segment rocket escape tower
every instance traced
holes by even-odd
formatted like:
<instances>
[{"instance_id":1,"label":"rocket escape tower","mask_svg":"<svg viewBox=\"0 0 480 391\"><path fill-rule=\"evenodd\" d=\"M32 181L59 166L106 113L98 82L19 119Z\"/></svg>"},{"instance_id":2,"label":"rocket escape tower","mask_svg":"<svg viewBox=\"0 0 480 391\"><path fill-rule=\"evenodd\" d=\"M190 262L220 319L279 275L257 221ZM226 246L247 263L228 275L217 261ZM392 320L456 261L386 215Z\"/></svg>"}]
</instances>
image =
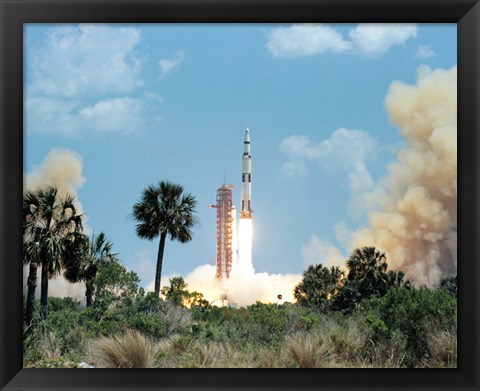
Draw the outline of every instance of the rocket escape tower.
<instances>
[{"instance_id":1,"label":"rocket escape tower","mask_svg":"<svg viewBox=\"0 0 480 391\"><path fill-rule=\"evenodd\" d=\"M215 280L229 279L232 266L233 250L233 225L235 212L235 208L232 203L232 191L233 185L228 185L224 184L217 189L216 204L210 206L217 209L216 228L216 269Z\"/></svg>"}]
</instances>

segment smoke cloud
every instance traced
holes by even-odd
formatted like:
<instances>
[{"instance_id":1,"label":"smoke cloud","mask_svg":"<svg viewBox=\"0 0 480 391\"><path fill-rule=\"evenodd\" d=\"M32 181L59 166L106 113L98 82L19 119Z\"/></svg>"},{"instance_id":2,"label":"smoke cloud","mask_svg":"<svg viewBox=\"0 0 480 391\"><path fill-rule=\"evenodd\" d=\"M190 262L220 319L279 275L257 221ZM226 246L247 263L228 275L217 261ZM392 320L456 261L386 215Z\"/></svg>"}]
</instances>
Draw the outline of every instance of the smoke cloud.
<instances>
[{"instance_id":1,"label":"smoke cloud","mask_svg":"<svg viewBox=\"0 0 480 391\"><path fill-rule=\"evenodd\" d=\"M52 149L41 164L34 167L32 171L26 175L26 179L25 188L30 189L42 186L51 185L57 186L59 191L59 195L64 196L67 192L76 196L76 191L87 181L82 175L82 159L80 155L73 151L65 149Z\"/></svg>"},{"instance_id":2,"label":"smoke cloud","mask_svg":"<svg viewBox=\"0 0 480 391\"><path fill-rule=\"evenodd\" d=\"M386 252L390 268L404 270L407 276L419 285L435 286L442 276L456 272L457 260L457 68L432 70L422 65L418 71L416 85L408 85L397 81L391 84L385 103L388 114L392 122L398 127L406 145L397 151L396 161L389 166L387 176L379 182L376 189L368 198L372 209L369 215L369 227L361 229L352 235L352 248L372 245Z\"/></svg>"},{"instance_id":3,"label":"smoke cloud","mask_svg":"<svg viewBox=\"0 0 480 391\"><path fill-rule=\"evenodd\" d=\"M216 304L221 304L222 298L227 300L229 304L236 304L239 306L246 306L259 301L266 303L276 303L291 302L295 301L293 295L293 289L300 281L303 276L295 274L279 274L257 273L252 269L246 268L242 269L234 266L229 279L222 281L214 281L215 271L215 265L201 265L184 277L188 285L188 290L201 292L207 300ZM168 285L168 276L161 280L166 285ZM282 294L282 300L277 299L278 294Z\"/></svg>"},{"instance_id":4,"label":"smoke cloud","mask_svg":"<svg viewBox=\"0 0 480 391\"><path fill-rule=\"evenodd\" d=\"M58 275L53 278L49 280L48 293L50 297L70 297L80 302L82 306L85 305L85 293L86 289L84 284L78 283L71 283L66 280L62 275ZM27 281L29 270L29 266L24 266L23 271L23 283L24 281L23 294L26 295L27 293ZM41 271L39 268L37 271L37 288L35 293L35 297L40 300L40 287Z\"/></svg>"},{"instance_id":5,"label":"smoke cloud","mask_svg":"<svg viewBox=\"0 0 480 391\"><path fill-rule=\"evenodd\" d=\"M56 148L51 150L40 165L34 167L31 172L26 174L24 178L24 189L33 189L44 186L53 185L57 187L59 196L62 197L67 193L75 196L77 209L80 214L83 210L77 196L77 190L86 182L86 178L82 176L83 165L81 156L77 153L67 149L60 149ZM49 281L49 295L59 297L71 297L82 302L85 295L85 288L84 284L76 283L70 283L64 279L62 275L59 275ZM23 269L24 295L26 293L26 285L29 269L26 265ZM84 230L87 234L92 231L85 223L85 214L84 216ZM40 297L39 283L37 286L36 297ZM37 278L40 279L40 269Z\"/></svg>"}]
</instances>

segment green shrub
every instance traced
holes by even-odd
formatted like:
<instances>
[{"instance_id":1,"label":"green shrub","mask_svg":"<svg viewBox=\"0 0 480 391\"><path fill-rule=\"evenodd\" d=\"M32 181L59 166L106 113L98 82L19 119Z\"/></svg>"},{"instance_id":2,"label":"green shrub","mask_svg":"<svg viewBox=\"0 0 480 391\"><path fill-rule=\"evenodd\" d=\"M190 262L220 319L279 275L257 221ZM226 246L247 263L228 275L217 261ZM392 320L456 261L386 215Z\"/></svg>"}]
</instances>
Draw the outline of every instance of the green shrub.
<instances>
[{"instance_id":1,"label":"green shrub","mask_svg":"<svg viewBox=\"0 0 480 391\"><path fill-rule=\"evenodd\" d=\"M294 304L286 304L279 307L285 315L286 319L286 323L285 334L291 335L301 331L307 331L311 330L314 326L318 324L319 320L319 315L315 313L314 309Z\"/></svg>"},{"instance_id":2,"label":"green shrub","mask_svg":"<svg viewBox=\"0 0 480 391\"><path fill-rule=\"evenodd\" d=\"M258 343L271 344L279 343L283 340L285 331L287 324L287 319L284 312L274 304L265 304L258 302L255 304L247 307L247 311L249 312L250 316L247 323L251 327L253 335L255 336Z\"/></svg>"},{"instance_id":3,"label":"green shrub","mask_svg":"<svg viewBox=\"0 0 480 391\"><path fill-rule=\"evenodd\" d=\"M362 304L367 313L366 319L373 331L373 335L380 341L382 336L391 337L394 332L398 331L404 334L406 339L408 354L404 362L405 366L415 366L430 359L431 352L427 336L428 329L434 323L436 330L448 330L456 326L456 300L452 295L442 290L432 290L425 288L416 289L410 288L391 288L383 298L373 298Z\"/></svg>"},{"instance_id":4,"label":"green shrub","mask_svg":"<svg viewBox=\"0 0 480 391\"><path fill-rule=\"evenodd\" d=\"M74 311L78 309L80 305L80 302L69 297L60 298L58 297L49 297L48 300L48 304L49 312L58 312L67 310Z\"/></svg>"},{"instance_id":5,"label":"green shrub","mask_svg":"<svg viewBox=\"0 0 480 391\"><path fill-rule=\"evenodd\" d=\"M457 290L458 280L457 275L453 275L455 276L447 276L441 279L440 284L440 289L444 290L457 297Z\"/></svg>"},{"instance_id":6,"label":"green shrub","mask_svg":"<svg viewBox=\"0 0 480 391\"><path fill-rule=\"evenodd\" d=\"M164 324L160 318L151 314L148 314L139 312L133 315L128 319L128 323L129 327L138 331L147 336L154 338L158 338L164 336L165 332Z\"/></svg>"}]
</instances>

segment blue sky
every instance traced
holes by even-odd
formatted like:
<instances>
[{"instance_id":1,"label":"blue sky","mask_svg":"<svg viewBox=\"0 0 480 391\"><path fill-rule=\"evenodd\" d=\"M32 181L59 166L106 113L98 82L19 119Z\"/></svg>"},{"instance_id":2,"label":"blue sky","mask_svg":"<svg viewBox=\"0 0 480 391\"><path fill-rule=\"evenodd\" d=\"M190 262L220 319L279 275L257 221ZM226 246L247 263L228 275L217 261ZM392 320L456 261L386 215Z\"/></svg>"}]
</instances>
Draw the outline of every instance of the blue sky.
<instances>
[{"instance_id":1,"label":"blue sky","mask_svg":"<svg viewBox=\"0 0 480 391\"><path fill-rule=\"evenodd\" d=\"M215 201L216 189L225 180L234 185L234 202L239 203L244 130L247 124L251 131L253 165L252 186L252 207L254 211L253 263L257 271L272 273L301 273L311 262L319 262L330 245L337 247L343 255L348 254L348 233L367 224L367 212L363 198L384 175L402 141L397 129L391 125L383 103L393 80L414 84L420 66L449 69L456 64L456 25L270 25L37 25L27 24L25 28L25 174L42 170L42 162L51 151L65 149L74 152L82 164L81 179L72 185L87 217L88 228L96 232L104 231L125 264L140 275L145 285L153 279L158 243L136 238L131 212L143 189L162 180L175 181L197 197L199 225L195 228L193 241L187 244L167 242L163 270L166 275L186 274L198 266L215 262L215 210L207 208Z\"/></svg>"}]
</instances>

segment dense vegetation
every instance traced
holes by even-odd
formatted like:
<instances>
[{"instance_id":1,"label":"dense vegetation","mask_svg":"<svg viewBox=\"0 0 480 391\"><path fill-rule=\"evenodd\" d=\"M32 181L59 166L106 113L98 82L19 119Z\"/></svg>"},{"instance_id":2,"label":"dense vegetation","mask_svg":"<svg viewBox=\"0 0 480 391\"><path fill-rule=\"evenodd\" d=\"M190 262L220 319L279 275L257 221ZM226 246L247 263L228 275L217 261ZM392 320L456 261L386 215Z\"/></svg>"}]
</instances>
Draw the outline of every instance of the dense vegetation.
<instances>
[{"instance_id":1,"label":"dense vegetation","mask_svg":"<svg viewBox=\"0 0 480 391\"><path fill-rule=\"evenodd\" d=\"M24 347L24 366L45 367L74 367L83 361L95 366L132 367L139 366L174 367L456 367L456 297L447 289L434 289L393 286L382 296L374 295L365 298L350 312L335 310L332 305L323 306L288 303L282 305L257 303L244 308L215 307L210 305L198 292L190 293L181 277L172 279L170 286L165 288L161 298L138 287L138 277L116 262L100 266L95 284L97 292L93 304L85 309L70 298L48 298L49 314L45 320L39 320L34 330L25 334ZM37 301L35 312L39 317L39 306Z\"/></svg>"},{"instance_id":2,"label":"dense vegetation","mask_svg":"<svg viewBox=\"0 0 480 391\"><path fill-rule=\"evenodd\" d=\"M102 234L89 238L82 234L81 225L71 197L59 199L55 187L24 194L24 263L30 266L25 302L24 343L24 366L29 367L76 367L82 362L99 367L457 367L456 275L444 278L436 289L414 286L401 271L388 270L386 255L372 247L355 249L346 261L344 270L319 264L309 266L293 292L297 303L272 304L256 303L244 308L217 307L210 304L200 292L190 292L182 277L175 277L159 292L147 292L139 286L139 279L136 273L125 268L112 251L113 244ZM183 189L176 188L176 201L170 204L173 210L183 204L188 213L162 230L149 226L148 233L137 226L139 236L149 238L166 235L185 243L191 236L190 228L194 222L191 195L181 196ZM70 298L47 297L49 277L62 272L67 279L85 283L86 303L80 303ZM41 270L42 285L41 300L34 300L37 268ZM147 207L142 212L138 202L134 218L138 221L146 221ZM141 197L160 212L165 204L152 201L145 192ZM159 248L160 271L163 258L163 250ZM159 224L150 218L147 225ZM162 200L158 192L155 199Z\"/></svg>"}]
</instances>

